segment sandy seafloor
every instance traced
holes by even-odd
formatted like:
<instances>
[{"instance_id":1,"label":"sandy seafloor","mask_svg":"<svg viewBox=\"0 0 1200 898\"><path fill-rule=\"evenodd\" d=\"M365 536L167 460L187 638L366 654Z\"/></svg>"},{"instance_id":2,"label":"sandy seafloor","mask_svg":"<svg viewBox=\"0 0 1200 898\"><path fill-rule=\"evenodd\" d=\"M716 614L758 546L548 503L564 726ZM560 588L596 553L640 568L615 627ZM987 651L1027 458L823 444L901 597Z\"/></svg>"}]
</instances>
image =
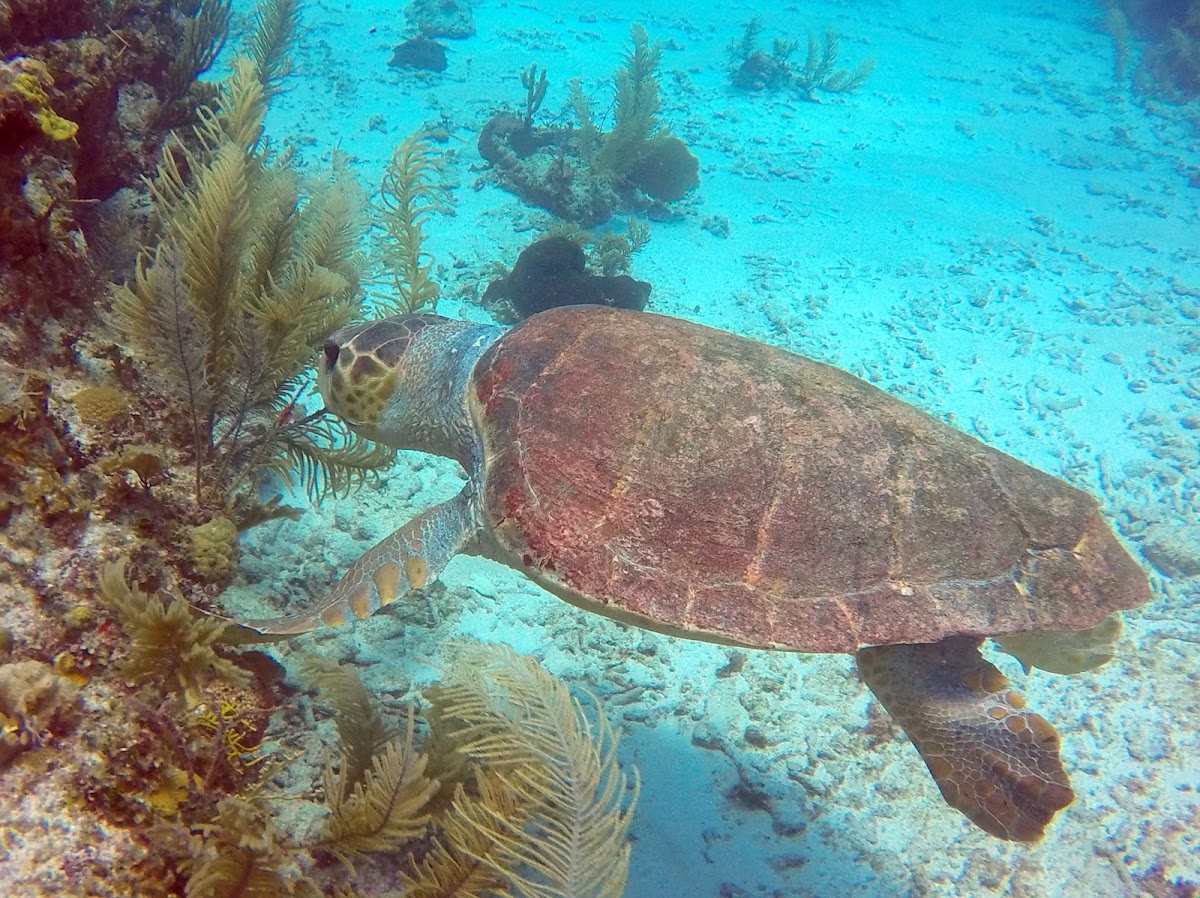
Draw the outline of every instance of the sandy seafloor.
<instances>
[{"instance_id":1,"label":"sandy seafloor","mask_svg":"<svg viewBox=\"0 0 1200 898\"><path fill-rule=\"evenodd\" d=\"M487 182L475 144L480 126L500 106L524 102L518 72L536 61L552 79L542 115L552 118L566 102L568 79L581 76L600 111L635 21L667 45L661 70L663 118L701 159L701 188L680 205L681 220L657 224L632 273L654 284L651 309L734 331L839 365L1028 461L1096 493L1136 550L1152 542L1158 557L1200 557L1199 415L1200 411L1200 189L1187 183L1199 160L1196 132L1177 107L1144 107L1114 75L1112 43L1092 2L907 2L627 6L613 0L549 4L485 1L475 8L476 36L451 43L449 70L428 77L387 68L392 46L407 35L399 3L315 0L306 6L290 90L273 103L268 130L276 144L296 144L304 161L319 163L337 145L350 154L361 182L372 191L395 144L424 125L448 129L454 215L436 216L427 225L446 315L486 319L476 300L496 261L509 265L551 218ZM1120 658L1092 675L1025 674L1005 655L997 661L1034 708L1058 726L1078 799L1034 848L992 840L944 804L914 749L880 713L846 657L747 652L740 674L720 677L731 650L632 630L566 605L495 564L464 557L428 595L359 625L278 648L356 660L369 686L393 698L431 675L420 661L460 634L507 643L596 694L623 731L622 758L638 766L644 787L634 820L628 898L688 896L1054 896L1183 895L1200 877L1200 661L1200 581L1152 570L1155 603L1129 615ZM382 487L309 509L302 521L260 527L244 548L244 580L223 599L231 609L261 614L306 601L376 540L462 484L454 465L406 453ZM734 91L725 77L725 46L752 14L762 15L766 39L837 28L847 64L872 55L879 63L861 93L807 103L788 93ZM712 216L729 220L726 239L700 226Z\"/></svg>"}]
</instances>

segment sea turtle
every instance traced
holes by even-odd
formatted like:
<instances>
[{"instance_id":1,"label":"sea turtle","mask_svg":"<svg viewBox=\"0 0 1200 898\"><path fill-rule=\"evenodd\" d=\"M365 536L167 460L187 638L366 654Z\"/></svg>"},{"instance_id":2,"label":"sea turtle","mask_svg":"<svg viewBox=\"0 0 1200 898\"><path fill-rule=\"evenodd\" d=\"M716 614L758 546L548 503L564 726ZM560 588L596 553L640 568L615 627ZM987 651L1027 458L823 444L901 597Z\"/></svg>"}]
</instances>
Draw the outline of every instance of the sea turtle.
<instances>
[{"instance_id":1,"label":"sea turtle","mask_svg":"<svg viewBox=\"0 0 1200 898\"><path fill-rule=\"evenodd\" d=\"M1093 497L996 450L836 368L745 338L682 320L636 311L577 305L543 312L510 330L427 315L401 316L343 328L324 343L318 385L328 407L370 440L457 459L469 476L462 493L411 520L356 561L323 601L300 614L241 623L259 634L282 637L365 617L435 579L455 554L476 553L504 563L579 607L675 636L764 649L854 653L864 680L919 750L948 803L995 837L1033 842L1074 795L1060 761L1058 733L1024 703L979 651L984 638L1011 635L1022 662L1069 672L1107 661L1118 624L1110 614L1148 601L1148 579L1109 530Z\"/></svg>"}]
</instances>

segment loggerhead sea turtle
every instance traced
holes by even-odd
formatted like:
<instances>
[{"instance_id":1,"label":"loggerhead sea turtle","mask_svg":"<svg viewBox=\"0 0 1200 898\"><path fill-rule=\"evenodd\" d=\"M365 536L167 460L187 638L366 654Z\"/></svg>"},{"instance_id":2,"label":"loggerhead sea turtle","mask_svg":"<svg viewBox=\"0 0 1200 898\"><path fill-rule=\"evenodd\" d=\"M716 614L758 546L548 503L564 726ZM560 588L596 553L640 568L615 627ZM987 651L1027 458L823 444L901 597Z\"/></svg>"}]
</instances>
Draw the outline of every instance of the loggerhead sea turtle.
<instances>
[{"instance_id":1,"label":"loggerhead sea turtle","mask_svg":"<svg viewBox=\"0 0 1200 898\"><path fill-rule=\"evenodd\" d=\"M979 650L984 637L1029 634L1021 661L1066 673L1102 664L1119 623L1109 615L1149 600L1148 579L1104 523L1095 499L960 432L841 370L730 333L649 313L577 306L543 312L508 330L420 314L345 327L325 342L318 383L327 406L370 440L456 459L470 477L460 494L414 518L361 557L319 605L285 618L238 622L262 635L286 636L365 617L435 579L455 554L474 553L505 563L579 607L671 635L755 648L854 653L865 682L916 745L948 803L995 837L1034 842L1074 796L1059 757L1059 734L1030 710Z\"/></svg>"}]
</instances>

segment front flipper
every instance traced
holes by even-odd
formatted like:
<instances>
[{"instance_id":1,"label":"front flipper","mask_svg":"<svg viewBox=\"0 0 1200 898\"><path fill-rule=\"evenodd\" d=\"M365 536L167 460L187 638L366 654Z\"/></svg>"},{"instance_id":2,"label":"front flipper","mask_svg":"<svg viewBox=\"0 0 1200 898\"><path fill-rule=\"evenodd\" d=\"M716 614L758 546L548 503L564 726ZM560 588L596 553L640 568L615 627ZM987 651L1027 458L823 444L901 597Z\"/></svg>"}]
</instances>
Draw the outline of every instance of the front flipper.
<instances>
[{"instance_id":1,"label":"front flipper","mask_svg":"<svg viewBox=\"0 0 1200 898\"><path fill-rule=\"evenodd\" d=\"M355 561L320 603L301 612L274 619L236 620L234 624L264 636L294 636L325 627L336 627L352 619L363 619L408 593L435 580L454 556L466 550L477 536L477 524L467 489L454 498L424 512L387 537Z\"/></svg>"},{"instance_id":2,"label":"front flipper","mask_svg":"<svg viewBox=\"0 0 1200 898\"><path fill-rule=\"evenodd\" d=\"M889 713L901 725L926 762L946 801L991 835L1011 841L1038 841L1055 814L1072 802L1074 794L1059 758L1059 736L1042 716L1026 711L1023 699L1008 689L1007 679L978 653L982 640L972 637L952 637L930 645L894 645L863 649L856 655L861 676Z\"/></svg>"}]
</instances>

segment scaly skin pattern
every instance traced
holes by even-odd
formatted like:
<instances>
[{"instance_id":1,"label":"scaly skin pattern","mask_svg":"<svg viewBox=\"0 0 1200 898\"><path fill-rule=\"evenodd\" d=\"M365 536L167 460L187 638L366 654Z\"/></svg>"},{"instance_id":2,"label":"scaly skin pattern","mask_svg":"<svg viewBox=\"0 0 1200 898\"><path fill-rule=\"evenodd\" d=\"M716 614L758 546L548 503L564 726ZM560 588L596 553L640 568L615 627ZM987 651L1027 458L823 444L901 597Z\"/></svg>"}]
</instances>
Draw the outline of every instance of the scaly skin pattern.
<instances>
[{"instance_id":1,"label":"scaly skin pattern","mask_svg":"<svg viewBox=\"0 0 1200 898\"><path fill-rule=\"evenodd\" d=\"M1031 711L978 651L983 636L1090 627L1117 610L1148 601L1148 580L1104 522L1092 496L1005 455L840 370L730 334L661 316L586 306L542 312L510 331L429 316L402 316L343 329L326 342L318 383L327 406L367 439L456 459L470 476L463 493L415 518L361 557L318 605L282 619L240 622L256 637L286 636L360 619L437 578L454 554L476 551L511 566L579 606L674 635L765 648L856 653L863 678L918 748L947 801L992 836L1032 842L1073 798L1053 727Z\"/></svg>"},{"instance_id":2,"label":"scaly skin pattern","mask_svg":"<svg viewBox=\"0 0 1200 898\"><path fill-rule=\"evenodd\" d=\"M361 435L398 448L410 448L457 459L473 476L463 491L452 499L422 513L362 555L319 603L292 615L270 619L235 621L263 638L291 636L362 619L437 578L455 555L476 551L480 518L477 503L483 466L479 459L479 444L462 400L477 357L501 334L497 328L448 321L434 316L414 315L350 326L332 335L326 343L317 382L328 408L343 417Z\"/></svg>"},{"instance_id":3,"label":"scaly skin pattern","mask_svg":"<svg viewBox=\"0 0 1200 898\"><path fill-rule=\"evenodd\" d=\"M841 370L732 334L664 316L592 307L569 307L535 315L499 338L477 363L469 402L482 437L487 471L481 504L501 559L570 601L642 626L732 644L817 652L854 652L867 645L932 642L953 634L984 636L1092 626L1116 609L1135 607L1150 599L1147 578L1104 522L1093 496L990 447Z\"/></svg>"},{"instance_id":4,"label":"scaly skin pattern","mask_svg":"<svg viewBox=\"0 0 1200 898\"><path fill-rule=\"evenodd\" d=\"M236 621L263 636L286 636L303 634L323 627L335 627L355 619L362 620L414 590L421 588L434 580L454 556L471 551L476 537L477 511L473 508L472 491L469 487L451 500L429 509L381 541L355 561L343 576L319 603L293 615L272 619Z\"/></svg>"},{"instance_id":5,"label":"scaly skin pattern","mask_svg":"<svg viewBox=\"0 0 1200 898\"><path fill-rule=\"evenodd\" d=\"M978 653L982 640L971 637L951 637L930 645L893 645L865 649L856 654L860 674L891 716L900 724L922 756L947 802L988 833L1004 840L1030 842L1041 839L1050 820L1075 798L1060 758L1058 733L1044 718L1026 710L1024 700L1008 688L1007 679Z\"/></svg>"}]
</instances>

